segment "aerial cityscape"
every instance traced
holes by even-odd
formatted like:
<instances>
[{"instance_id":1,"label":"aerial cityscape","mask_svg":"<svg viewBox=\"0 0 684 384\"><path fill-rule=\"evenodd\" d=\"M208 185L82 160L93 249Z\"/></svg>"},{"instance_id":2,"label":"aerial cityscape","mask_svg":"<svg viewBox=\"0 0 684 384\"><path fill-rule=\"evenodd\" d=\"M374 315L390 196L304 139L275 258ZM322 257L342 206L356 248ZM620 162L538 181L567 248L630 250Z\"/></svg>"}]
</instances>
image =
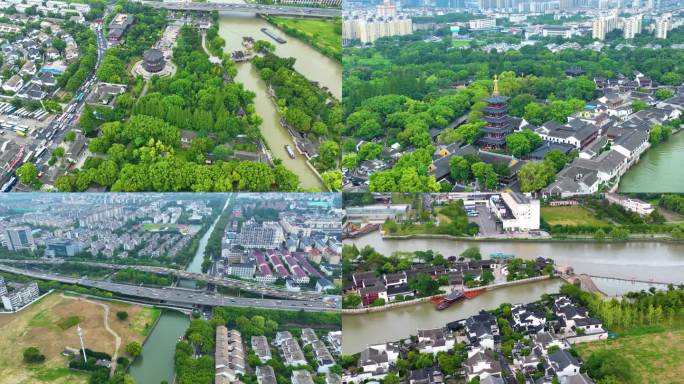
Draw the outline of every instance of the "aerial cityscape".
<instances>
[{"instance_id":1,"label":"aerial cityscape","mask_svg":"<svg viewBox=\"0 0 684 384\"><path fill-rule=\"evenodd\" d=\"M0 384L682 384L684 367L684 0L0 0L0 335Z\"/></svg>"},{"instance_id":2,"label":"aerial cityscape","mask_svg":"<svg viewBox=\"0 0 684 384\"><path fill-rule=\"evenodd\" d=\"M2 45L2 98L0 102L0 186L2 191L221 191L318 191L339 190L339 134L342 122L340 71L341 43L339 3L294 1L287 6L219 2L197 7L191 2L178 2L85 0L81 2L11 0L0 2Z\"/></svg>"},{"instance_id":3,"label":"aerial cityscape","mask_svg":"<svg viewBox=\"0 0 684 384\"><path fill-rule=\"evenodd\" d=\"M646 194L635 197L607 193L573 199L533 200L517 192L451 192L447 193L345 193L342 306L344 382L505 383L678 383L681 358L663 364L662 357L681 346L682 334L676 330L682 319L682 232L682 194ZM657 366L662 367L657 377L652 375Z\"/></svg>"},{"instance_id":4,"label":"aerial cityscape","mask_svg":"<svg viewBox=\"0 0 684 384\"><path fill-rule=\"evenodd\" d=\"M340 302L341 262L341 195L330 193L282 194L143 193L133 194L105 193L78 194L40 193L5 194L0 201L0 230L3 245L0 255L0 291L4 309L0 328L13 331L25 346L2 358L2 377L26 378L29 382L89 382L93 383L146 382L210 382L233 383L240 377L246 382L262 376L301 377L302 383L325 376L340 378L337 363L341 354ZM39 373L21 364L22 352L24 361L43 364ZM265 377L259 382L275 382ZM102 307L106 318L102 324ZM45 327L54 320L56 326Z\"/></svg>"},{"instance_id":5,"label":"aerial cityscape","mask_svg":"<svg viewBox=\"0 0 684 384\"><path fill-rule=\"evenodd\" d=\"M602 192L684 192L681 176L669 165L682 161L681 116L684 104L681 94L684 72L677 66L684 43L680 2L654 1L439 1L431 2L349 2L343 13L344 75L343 80L346 121L342 144L343 187L344 191L403 192L497 191L504 188L520 192L565 197Z\"/></svg>"}]
</instances>

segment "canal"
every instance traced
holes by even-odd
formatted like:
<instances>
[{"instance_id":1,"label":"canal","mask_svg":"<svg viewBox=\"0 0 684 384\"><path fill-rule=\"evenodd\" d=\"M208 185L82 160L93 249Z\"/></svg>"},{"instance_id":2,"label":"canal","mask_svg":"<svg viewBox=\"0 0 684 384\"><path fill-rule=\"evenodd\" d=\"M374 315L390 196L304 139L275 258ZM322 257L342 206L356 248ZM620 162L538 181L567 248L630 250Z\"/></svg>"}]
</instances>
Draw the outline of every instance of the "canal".
<instances>
[{"instance_id":1,"label":"canal","mask_svg":"<svg viewBox=\"0 0 684 384\"><path fill-rule=\"evenodd\" d=\"M557 293L561 283L559 279L554 279L488 291L472 299L460 302L443 311L437 311L431 302L379 312L361 315L343 315L342 323L343 331L343 348L344 354L352 354L360 352L367 345L403 339L416 334L418 329L426 329L444 326L449 322L462 319L478 313L482 309L494 309L502 303L524 303L538 300L543 293Z\"/></svg>"},{"instance_id":2,"label":"canal","mask_svg":"<svg viewBox=\"0 0 684 384\"><path fill-rule=\"evenodd\" d=\"M684 172L681 167L684 162L684 132L679 132L671 137L668 141L660 144L647 150L638 163L625 174L620 181L619 188L619 192L648 192L655 193L660 192L664 193L669 192L673 192L684 193Z\"/></svg>"},{"instance_id":3,"label":"canal","mask_svg":"<svg viewBox=\"0 0 684 384\"><path fill-rule=\"evenodd\" d=\"M136 359L130 366L130 373L134 378L136 383L150 383L156 384L165 379L168 383L173 383L175 368L174 362L175 348L180 336L184 335L185 332L190 323L189 316L179 312L170 310L164 310L152 332L144 344L141 356Z\"/></svg>"},{"instance_id":4,"label":"canal","mask_svg":"<svg viewBox=\"0 0 684 384\"><path fill-rule=\"evenodd\" d=\"M247 36L271 42L276 48L275 53L282 57L292 57L296 58L295 69L310 80L318 82L320 86L327 87L336 98L341 98L341 85L342 67L339 63L323 55L310 46L299 40L287 35L262 19L254 16L222 13L219 22L219 35L226 40L225 50L227 54L237 50L242 50L242 37ZM306 158L295 151L295 160L289 157L284 147L286 143L294 149L294 143L287 131L280 124L280 117L274 103L268 94L266 83L262 81L253 65L249 62L237 63L238 72L235 80L256 94L255 101L255 106L257 113L263 120L261 126L262 134L274 157L282 160L284 166L298 175L303 188L314 188L325 191L325 186L306 162ZM286 44L278 44L262 32L260 28L267 28L287 40Z\"/></svg>"},{"instance_id":5,"label":"canal","mask_svg":"<svg viewBox=\"0 0 684 384\"><path fill-rule=\"evenodd\" d=\"M228 206L231 200L230 194L228 194L225 204L210 227L201 237L197 249L193 258L185 270L189 272L202 273L202 264L204 260L204 254L209 239L213 231L221 216ZM178 287L194 289L195 287L195 280L180 279L178 283Z\"/></svg>"},{"instance_id":6,"label":"canal","mask_svg":"<svg viewBox=\"0 0 684 384\"><path fill-rule=\"evenodd\" d=\"M508 241L484 242L435 239L384 240L377 231L360 238L344 241L348 243L354 243L360 248L369 244L386 256L398 251L433 250L447 256L456 256L471 246L478 246L484 258L495 252L511 253L520 258L531 259L538 257L553 258L558 265L572 266L576 273L586 273L592 275L631 279L659 281L677 283L684 283L684 243L644 242L623 242L617 243L601 242Z\"/></svg>"},{"instance_id":7,"label":"canal","mask_svg":"<svg viewBox=\"0 0 684 384\"><path fill-rule=\"evenodd\" d=\"M131 365L130 372L137 383L158 383L165 379L172 384L174 373L174 361L175 347L179 337L183 335L190 323L189 317L181 312L170 310L163 310L159 320L146 341L141 356ZM202 235L196 253L185 270L192 272L202 272L201 268L204 257L204 252L210 236L222 214L230 204L232 195L228 194L224 205L209 229ZM179 287L195 289L195 280L181 279L178 283Z\"/></svg>"}]
</instances>

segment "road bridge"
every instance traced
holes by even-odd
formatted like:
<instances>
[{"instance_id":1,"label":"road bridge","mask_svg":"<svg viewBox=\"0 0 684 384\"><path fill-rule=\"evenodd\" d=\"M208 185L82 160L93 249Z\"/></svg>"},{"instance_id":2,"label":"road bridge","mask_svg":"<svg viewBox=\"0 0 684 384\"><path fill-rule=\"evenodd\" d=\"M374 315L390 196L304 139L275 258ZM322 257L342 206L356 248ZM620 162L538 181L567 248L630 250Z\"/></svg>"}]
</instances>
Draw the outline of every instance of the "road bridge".
<instances>
[{"instance_id":1,"label":"road bridge","mask_svg":"<svg viewBox=\"0 0 684 384\"><path fill-rule=\"evenodd\" d=\"M155 8L162 8L175 11L192 11L209 12L213 11L226 12L235 12L257 14L271 16L289 16L304 17L331 18L341 16L341 10L332 8L296 7L277 5L245 4L217 3L180 2L141 1L142 4Z\"/></svg>"},{"instance_id":2,"label":"road bridge","mask_svg":"<svg viewBox=\"0 0 684 384\"><path fill-rule=\"evenodd\" d=\"M172 275L183 279L201 281L217 286L233 288L238 288L245 291L267 296L292 300L300 300L319 301L323 299L323 295L319 293L310 291L291 292L274 286L248 281L222 277L218 277L203 273L190 272L173 268L139 265L130 265L92 262L72 261L61 259L27 259L23 260L11 259L1 259L0 263L8 264L39 265L58 265L66 262L88 266L116 270L121 270L129 268L148 273L163 274Z\"/></svg>"},{"instance_id":3,"label":"road bridge","mask_svg":"<svg viewBox=\"0 0 684 384\"><path fill-rule=\"evenodd\" d=\"M245 298L227 296L199 290L179 288L156 288L134 285L116 283L44 273L27 270L0 264L1 271L19 274L41 280L56 281L62 283L100 289L106 291L125 296L138 297L163 305L199 308L206 305L211 307L220 306L251 307L264 309L285 310L323 311L330 312L337 311L338 304L333 300L328 301L322 300L317 302L300 300L288 300Z\"/></svg>"}]
</instances>

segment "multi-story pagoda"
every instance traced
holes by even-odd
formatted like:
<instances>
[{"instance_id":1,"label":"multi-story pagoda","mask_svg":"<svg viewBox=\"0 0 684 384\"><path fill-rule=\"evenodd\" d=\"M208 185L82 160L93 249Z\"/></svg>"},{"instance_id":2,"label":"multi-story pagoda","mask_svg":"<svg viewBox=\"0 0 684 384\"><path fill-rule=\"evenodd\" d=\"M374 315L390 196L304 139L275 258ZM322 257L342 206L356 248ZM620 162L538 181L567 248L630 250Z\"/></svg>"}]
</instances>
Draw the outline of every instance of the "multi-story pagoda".
<instances>
[{"instance_id":1,"label":"multi-story pagoda","mask_svg":"<svg viewBox=\"0 0 684 384\"><path fill-rule=\"evenodd\" d=\"M483 120L487 123L481 130L485 135L479 139L480 146L486 149L501 149L505 147L506 143L506 138L513 130L512 122L510 117L507 113L506 103L509 97L501 96L499 92L498 81L498 77L495 76L492 96L486 99L487 105L482 111L484 115Z\"/></svg>"}]
</instances>

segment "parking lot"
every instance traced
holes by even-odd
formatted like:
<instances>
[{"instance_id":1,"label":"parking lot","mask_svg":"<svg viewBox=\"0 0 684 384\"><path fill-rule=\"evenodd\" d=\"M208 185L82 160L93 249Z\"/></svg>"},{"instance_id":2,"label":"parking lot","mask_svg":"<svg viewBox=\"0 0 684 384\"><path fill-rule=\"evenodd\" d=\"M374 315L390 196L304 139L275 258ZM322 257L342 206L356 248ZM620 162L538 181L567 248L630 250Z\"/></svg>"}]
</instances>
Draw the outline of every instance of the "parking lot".
<instances>
[{"instance_id":1,"label":"parking lot","mask_svg":"<svg viewBox=\"0 0 684 384\"><path fill-rule=\"evenodd\" d=\"M496 223L495 217L486 206L482 205L476 205L475 208L479 216L473 217L468 217L469 222L472 222L478 224L480 228L479 236L491 236L500 234L501 232Z\"/></svg>"}]
</instances>

